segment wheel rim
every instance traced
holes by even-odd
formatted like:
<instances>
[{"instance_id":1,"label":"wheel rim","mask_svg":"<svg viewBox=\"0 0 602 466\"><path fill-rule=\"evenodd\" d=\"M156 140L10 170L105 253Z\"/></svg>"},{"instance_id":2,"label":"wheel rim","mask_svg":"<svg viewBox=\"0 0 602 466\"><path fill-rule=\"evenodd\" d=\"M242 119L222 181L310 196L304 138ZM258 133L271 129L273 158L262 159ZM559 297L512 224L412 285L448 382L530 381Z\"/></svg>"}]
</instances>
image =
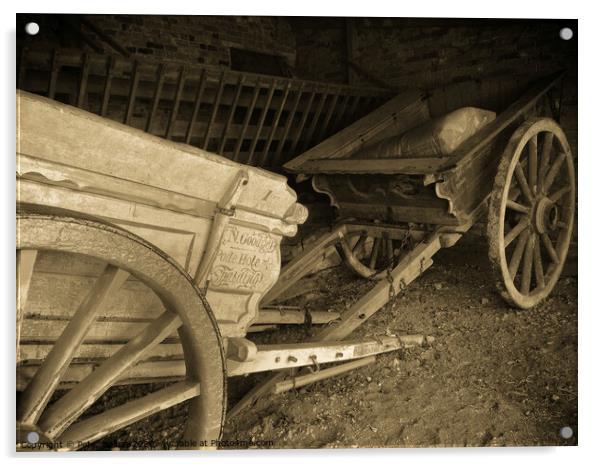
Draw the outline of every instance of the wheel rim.
<instances>
[{"instance_id":1,"label":"wheel rim","mask_svg":"<svg viewBox=\"0 0 602 466\"><path fill-rule=\"evenodd\" d=\"M514 134L502 159L496 183L503 186L502 194L493 197L490 213L490 225L494 225L492 249L495 262L500 267L503 280L503 296L511 303L522 308L532 307L548 296L558 280L568 253L573 226L575 203L575 176L570 148L562 130L553 120L545 118L524 123Z\"/></svg>"},{"instance_id":2,"label":"wheel rim","mask_svg":"<svg viewBox=\"0 0 602 466\"><path fill-rule=\"evenodd\" d=\"M33 439L53 449L68 450L77 449L150 415L190 399L189 414L181 444L185 448L203 448L206 441L220 438L225 412L225 364L217 325L206 303L187 275L170 259L151 245L136 236L117 228L94 221L63 216L23 213L18 216L18 321L24 308L37 251L49 251L81 255L104 261L107 265L84 300L79 306L22 393L17 408L17 439L20 448L27 449ZM58 387L59 380L66 372L96 317L109 296L121 287L130 274L150 288L162 301L165 311L56 401L49 403ZM186 367L186 379L115 408L81 419L88 409L125 373L169 335L178 330Z\"/></svg>"},{"instance_id":3,"label":"wheel rim","mask_svg":"<svg viewBox=\"0 0 602 466\"><path fill-rule=\"evenodd\" d=\"M347 265L355 272L359 275L365 278L376 279L381 279L393 268L398 264L403 254L404 249L408 247L408 242L411 242L411 236L404 239L397 239L390 236L385 232L377 235L370 235L366 232L358 232L357 231L348 234L341 238L337 247L341 256Z\"/></svg>"}]
</instances>

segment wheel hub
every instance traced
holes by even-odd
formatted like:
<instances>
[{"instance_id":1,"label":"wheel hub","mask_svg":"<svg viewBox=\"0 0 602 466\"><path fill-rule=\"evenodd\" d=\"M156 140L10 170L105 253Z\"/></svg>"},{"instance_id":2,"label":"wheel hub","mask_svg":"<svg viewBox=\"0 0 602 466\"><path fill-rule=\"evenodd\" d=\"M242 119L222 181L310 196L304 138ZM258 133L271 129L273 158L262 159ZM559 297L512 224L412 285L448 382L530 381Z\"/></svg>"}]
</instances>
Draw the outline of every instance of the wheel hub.
<instances>
[{"instance_id":1,"label":"wheel hub","mask_svg":"<svg viewBox=\"0 0 602 466\"><path fill-rule=\"evenodd\" d=\"M533 224L536 231L540 234L555 230L558 226L559 216L558 206L547 197L541 197L535 204L533 218Z\"/></svg>"}]
</instances>

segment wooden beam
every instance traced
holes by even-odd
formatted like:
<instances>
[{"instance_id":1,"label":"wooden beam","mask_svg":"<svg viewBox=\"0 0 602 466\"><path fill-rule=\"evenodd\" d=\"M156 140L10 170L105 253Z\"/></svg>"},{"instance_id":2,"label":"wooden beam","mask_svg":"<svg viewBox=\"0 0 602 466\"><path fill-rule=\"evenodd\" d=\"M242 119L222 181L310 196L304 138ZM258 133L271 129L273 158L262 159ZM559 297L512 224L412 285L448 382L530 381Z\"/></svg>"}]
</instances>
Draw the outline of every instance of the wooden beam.
<instances>
[{"instance_id":1,"label":"wooden beam","mask_svg":"<svg viewBox=\"0 0 602 466\"><path fill-rule=\"evenodd\" d=\"M256 126L256 132L251 144L249 151L248 159L246 163L249 165L253 165L253 159L257 143L262 129L268 112L270 108L271 102L276 88L277 82L276 78L274 78L268 91L267 100L262 111L258 122Z\"/></svg>"},{"instance_id":2,"label":"wooden beam","mask_svg":"<svg viewBox=\"0 0 602 466\"><path fill-rule=\"evenodd\" d=\"M161 96L165 75L165 65L159 64L157 68L157 80L155 86L155 90L151 106L145 127L145 132L150 132L151 127Z\"/></svg>"},{"instance_id":3,"label":"wooden beam","mask_svg":"<svg viewBox=\"0 0 602 466\"><path fill-rule=\"evenodd\" d=\"M276 308L274 309L264 309L266 308L260 310L258 316L255 321L256 324L305 324L308 320L313 324L326 324L337 320L340 316L339 312L317 311L304 311L300 309L292 310L284 309L280 310Z\"/></svg>"},{"instance_id":4,"label":"wooden beam","mask_svg":"<svg viewBox=\"0 0 602 466\"><path fill-rule=\"evenodd\" d=\"M207 72L204 68L200 73L199 83L194 101L194 105L192 114L190 119L188 125L185 138L185 142L189 145L193 134L194 128L205 89L207 77Z\"/></svg>"},{"instance_id":5,"label":"wooden beam","mask_svg":"<svg viewBox=\"0 0 602 466\"><path fill-rule=\"evenodd\" d=\"M376 356L370 356L368 357L356 360L304 375L295 377L288 378L275 384L272 391L273 394L279 394L295 388L299 388L315 382L343 374L362 367L376 363Z\"/></svg>"},{"instance_id":6,"label":"wooden beam","mask_svg":"<svg viewBox=\"0 0 602 466\"><path fill-rule=\"evenodd\" d=\"M218 151L216 152L223 155L223 153L226 143L228 132L236 111L244 83L244 75L241 75L238 80L235 94L233 98L228 117L223 129Z\"/></svg>"},{"instance_id":7,"label":"wooden beam","mask_svg":"<svg viewBox=\"0 0 602 466\"><path fill-rule=\"evenodd\" d=\"M106 116L111 93L111 88L112 82L115 63L114 57L112 56L107 57L106 70L106 75L105 82L103 88L102 101L100 115L102 116Z\"/></svg>"},{"instance_id":8,"label":"wooden beam","mask_svg":"<svg viewBox=\"0 0 602 466\"><path fill-rule=\"evenodd\" d=\"M264 147L261 158L259 162L259 166L264 167L267 163L267 156L275 134L278 128L279 123L288 97L290 92L291 86L291 82L287 83L281 102L273 121L271 126L271 130Z\"/></svg>"},{"instance_id":9,"label":"wooden beam","mask_svg":"<svg viewBox=\"0 0 602 466\"><path fill-rule=\"evenodd\" d=\"M387 336L348 341L324 341L308 343L291 344L257 345L257 351L252 358L241 361L233 359L227 359L228 376L235 376L264 371L288 369L307 366L312 366L318 369L320 365L333 362L339 362L363 358L369 356L424 344L433 338L422 335L402 335L398 336Z\"/></svg>"},{"instance_id":10,"label":"wooden beam","mask_svg":"<svg viewBox=\"0 0 602 466\"><path fill-rule=\"evenodd\" d=\"M238 161L239 156L242 145L254 110L258 99L261 88L260 79L257 79L254 89L252 99L247 109L244 120L242 129L239 136L233 155L233 160Z\"/></svg>"},{"instance_id":11,"label":"wooden beam","mask_svg":"<svg viewBox=\"0 0 602 466\"><path fill-rule=\"evenodd\" d=\"M134 60L132 67L129 93L125 116L124 120L124 124L129 125L131 120L132 115L134 110L134 106L138 87L140 74L139 75L138 62Z\"/></svg>"},{"instance_id":12,"label":"wooden beam","mask_svg":"<svg viewBox=\"0 0 602 466\"><path fill-rule=\"evenodd\" d=\"M177 118L178 113L183 90L186 79L187 70L184 66L180 66L179 75L177 83L176 91L170 115L168 122L166 133L166 139L171 139L172 132L174 124Z\"/></svg>"},{"instance_id":13,"label":"wooden beam","mask_svg":"<svg viewBox=\"0 0 602 466\"><path fill-rule=\"evenodd\" d=\"M206 150L207 150L209 142L209 137L211 129L216 117L220 105L225 82L226 74L225 70L221 72L217 91L215 95L212 112L206 128L205 135L201 147Z\"/></svg>"}]
</instances>

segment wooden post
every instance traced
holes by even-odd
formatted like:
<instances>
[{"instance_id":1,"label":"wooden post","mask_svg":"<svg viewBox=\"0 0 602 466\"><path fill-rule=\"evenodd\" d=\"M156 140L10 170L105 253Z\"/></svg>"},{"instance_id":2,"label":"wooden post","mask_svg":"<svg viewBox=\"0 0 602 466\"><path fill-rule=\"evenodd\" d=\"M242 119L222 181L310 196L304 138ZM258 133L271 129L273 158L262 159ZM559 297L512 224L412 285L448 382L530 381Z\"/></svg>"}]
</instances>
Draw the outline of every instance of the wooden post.
<instances>
[{"instance_id":1,"label":"wooden post","mask_svg":"<svg viewBox=\"0 0 602 466\"><path fill-rule=\"evenodd\" d=\"M84 53L83 57L83 61L81 70L81 74L76 105L78 108L83 108L85 102L89 71L90 63L89 55Z\"/></svg>"},{"instance_id":2,"label":"wooden post","mask_svg":"<svg viewBox=\"0 0 602 466\"><path fill-rule=\"evenodd\" d=\"M207 76L207 72L204 68L201 72L199 79L199 84L195 98L194 106L193 110L188 126L186 134L185 143L190 144L199 109L201 104L203 95L205 90Z\"/></svg>"},{"instance_id":3,"label":"wooden post","mask_svg":"<svg viewBox=\"0 0 602 466\"><path fill-rule=\"evenodd\" d=\"M159 64L157 68L157 81L155 86L155 90L154 94L153 99L146 124L145 131L149 133L152 126L153 120L159 103L163 86L165 74L165 65Z\"/></svg>"},{"instance_id":4,"label":"wooden post","mask_svg":"<svg viewBox=\"0 0 602 466\"><path fill-rule=\"evenodd\" d=\"M281 137L274 157L273 164L275 166L277 166L280 160L283 149L290 132L296 111L297 111L304 89L304 83L302 82L299 86L297 96L293 106L291 110L288 115L284 130Z\"/></svg>"},{"instance_id":5,"label":"wooden post","mask_svg":"<svg viewBox=\"0 0 602 466\"><path fill-rule=\"evenodd\" d=\"M48 90L48 96L50 99L54 99L56 91L56 85L60 68L58 52L56 49L53 52L51 62L50 74Z\"/></svg>"},{"instance_id":6,"label":"wooden post","mask_svg":"<svg viewBox=\"0 0 602 466\"><path fill-rule=\"evenodd\" d=\"M262 130L264 125L265 119L270 108L271 103L275 90L277 83L276 77L274 78L269 89L265 104L257 124L255 135L249 150L247 164L252 165L253 158L256 146Z\"/></svg>"},{"instance_id":7,"label":"wooden post","mask_svg":"<svg viewBox=\"0 0 602 466\"><path fill-rule=\"evenodd\" d=\"M234 161L238 161L239 154L243 143L246 132L260 92L261 86L261 79L262 78L258 77L255 86L251 102L247 108L242 128L232 158Z\"/></svg>"},{"instance_id":8,"label":"wooden post","mask_svg":"<svg viewBox=\"0 0 602 466\"><path fill-rule=\"evenodd\" d=\"M173 127L177 119L182 93L186 79L187 70L184 66L180 67L180 68L176 91L172 108L169 119L165 137L168 139L171 139L171 134L173 130Z\"/></svg>"},{"instance_id":9,"label":"wooden post","mask_svg":"<svg viewBox=\"0 0 602 466\"><path fill-rule=\"evenodd\" d=\"M286 86L281 102L276 115L275 116L269 136L265 144L264 149L258 166L264 167L267 162L267 158L269 150L275 134L277 130L279 122L289 94L291 87L291 82L289 81Z\"/></svg>"},{"instance_id":10,"label":"wooden post","mask_svg":"<svg viewBox=\"0 0 602 466\"><path fill-rule=\"evenodd\" d=\"M221 140L219 145L218 154L222 155L225 147L228 132L233 119L244 84L244 74L241 74L239 78L235 94L233 99L228 117L223 129L222 134Z\"/></svg>"},{"instance_id":11,"label":"wooden post","mask_svg":"<svg viewBox=\"0 0 602 466\"><path fill-rule=\"evenodd\" d=\"M351 85L355 84L355 76L353 68L349 64L350 62L354 62L354 57L355 45L356 39L354 18L345 18L345 37L346 51L347 73L347 83Z\"/></svg>"},{"instance_id":12,"label":"wooden post","mask_svg":"<svg viewBox=\"0 0 602 466\"><path fill-rule=\"evenodd\" d=\"M139 75L138 62L134 60L133 66L130 87L127 107L125 116L124 120L124 124L129 125L130 123L134 108L139 79Z\"/></svg>"},{"instance_id":13,"label":"wooden post","mask_svg":"<svg viewBox=\"0 0 602 466\"><path fill-rule=\"evenodd\" d=\"M115 62L114 56L110 55L107 59L106 77L103 92L102 102L100 115L104 117L107 114L111 87Z\"/></svg>"},{"instance_id":14,"label":"wooden post","mask_svg":"<svg viewBox=\"0 0 602 466\"><path fill-rule=\"evenodd\" d=\"M315 98L316 92L316 86L314 85L311 95L298 127L297 133L290 150L292 155L295 155L295 151L303 133L304 127L308 117Z\"/></svg>"},{"instance_id":15,"label":"wooden post","mask_svg":"<svg viewBox=\"0 0 602 466\"><path fill-rule=\"evenodd\" d=\"M306 385L332 377L343 374L356 369L372 364L376 362L376 356L371 356L366 358L356 360L346 363L301 376L290 378L275 384L272 391L273 394L279 394L294 388L299 388Z\"/></svg>"},{"instance_id":16,"label":"wooden post","mask_svg":"<svg viewBox=\"0 0 602 466\"><path fill-rule=\"evenodd\" d=\"M219 82L214 101L213 108L211 115L206 128L202 146L203 149L207 150L210 138L210 133L218 111L220 105L226 77L226 72L222 71Z\"/></svg>"}]
</instances>

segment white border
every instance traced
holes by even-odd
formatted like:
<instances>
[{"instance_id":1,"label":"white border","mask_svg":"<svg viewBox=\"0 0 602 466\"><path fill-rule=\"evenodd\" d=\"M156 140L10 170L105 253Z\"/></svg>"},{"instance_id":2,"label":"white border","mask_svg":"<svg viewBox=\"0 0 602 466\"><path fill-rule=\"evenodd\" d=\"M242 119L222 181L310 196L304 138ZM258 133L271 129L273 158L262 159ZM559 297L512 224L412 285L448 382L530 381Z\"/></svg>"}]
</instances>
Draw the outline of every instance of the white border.
<instances>
[{"instance_id":1,"label":"white border","mask_svg":"<svg viewBox=\"0 0 602 466\"><path fill-rule=\"evenodd\" d=\"M1 112L3 140L5 144L2 177L2 281L4 324L4 355L1 359L4 381L14 380L13 345L14 273L14 159L15 117L14 113L15 63L15 12L179 14L213 14L305 16L498 17L513 18L579 18L579 160L579 249L584 252L579 260L579 447L544 448L381 450L376 449L333 451L320 450L219 452L211 454L178 453L176 461L193 461L198 464L217 461L242 465L253 464L305 465L321 457L356 465L376 461L394 464L400 462L416 463L481 464L486 461L489 465L530 462L544 462L548 464L589 463L592 458L600 456L596 448L600 440L600 378L599 347L602 307L597 298L601 284L600 229L598 220L601 210L602 139L600 86L600 33L602 29L594 2L506 0L502 2L479 2L464 0L393 3L377 0L355 4L309 0L295 2L254 0L230 2L209 1L127 2L123 0L104 0L100 2L56 1L22 1L15 5L2 4L3 50L4 63L1 87L3 107ZM125 453L121 452L60 455L35 455L46 464L61 464L66 458L87 459L98 464L117 459L135 463L165 464L173 460L174 452L154 453ZM11 464L14 460L14 391L9 383L1 383L4 420L2 427L2 451Z\"/></svg>"}]
</instances>

